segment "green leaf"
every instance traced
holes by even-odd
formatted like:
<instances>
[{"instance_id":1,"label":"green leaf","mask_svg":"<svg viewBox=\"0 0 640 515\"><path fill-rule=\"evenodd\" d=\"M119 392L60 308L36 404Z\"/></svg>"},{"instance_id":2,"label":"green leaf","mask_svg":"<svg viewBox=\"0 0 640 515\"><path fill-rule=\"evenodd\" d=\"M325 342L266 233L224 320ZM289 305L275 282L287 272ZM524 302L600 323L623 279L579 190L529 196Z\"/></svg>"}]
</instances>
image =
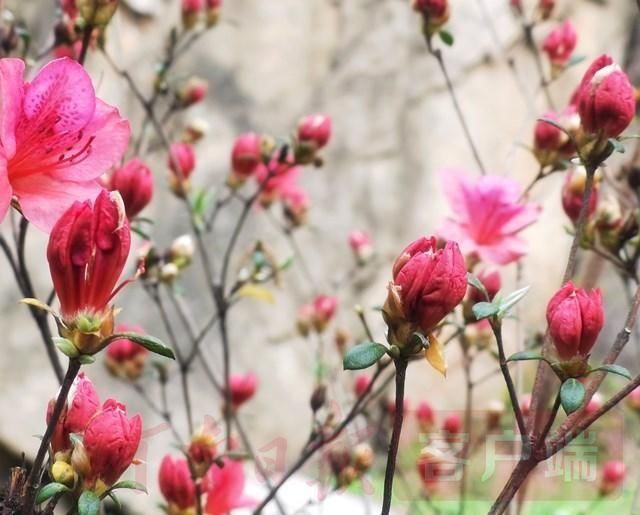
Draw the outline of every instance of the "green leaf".
<instances>
[{"instance_id":1,"label":"green leaf","mask_svg":"<svg viewBox=\"0 0 640 515\"><path fill-rule=\"evenodd\" d=\"M142 346L151 352L172 359L176 359L172 349L166 345L158 338L148 335L144 335L136 333L118 333L110 336L103 342L106 344L119 339L128 339Z\"/></svg>"},{"instance_id":2,"label":"green leaf","mask_svg":"<svg viewBox=\"0 0 640 515\"><path fill-rule=\"evenodd\" d=\"M576 378L570 378L563 382L560 391L560 396L561 404L566 414L569 415L579 409L583 404L585 397L585 389L582 383L580 383Z\"/></svg>"},{"instance_id":3,"label":"green leaf","mask_svg":"<svg viewBox=\"0 0 640 515\"><path fill-rule=\"evenodd\" d=\"M117 497L113 492L110 491L105 494L115 503L115 504L119 511L122 512L122 505L118 498Z\"/></svg>"},{"instance_id":4,"label":"green leaf","mask_svg":"<svg viewBox=\"0 0 640 515\"><path fill-rule=\"evenodd\" d=\"M618 140L614 138L610 138L609 140L609 144L613 147L613 150L619 153L623 154L627 151L626 150L625 146Z\"/></svg>"},{"instance_id":5,"label":"green leaf","mask_svg":"<svg viewBox=\"0 0 640 515\"><path fill-rule=\"evenodd\" d=\"M343 361L343 366L345 370L358 370L367 368L375 363L383 356L387 353L387 347L379 343L373 342L364 342L349 349L345 354Z\"/></svg>"},{"instance_id":6,"label":"green leaf","mask_svg":"<svg viewBox=\"0 0 640 515\"><path fill-rule=\"evenodd\" d=\"M78 349L75 347L71 341L65 338L61 337L52 337L52 340L57 348L66 356L72 358L78 357L79 353Z\"/></svg>"},{"instance_id":7,"label":"green leaf","mask_svg":"<svg viewBox=\"0 0 640 515\"><path fill-rule=\"evenodd\" d=\"M491 317L497 314L499 310L499 306L491 302L480 302L473 305L472 309L473 313L477 320L480 320Z\"/></svg>"},{"instance_id":8,"label":"green leaf","mask_svg":"<svg viewBox=\"0 0 640 515\"><path fill-rule=\"evenodd\" d=\"M624 367L619 365L611 364L605 364L593 369L588 373L590 374L597 371L606 372L618 375L630 380L632 379L630 372Z\"/></svg>"},{"instance_id":9,"label":"green leaf","mask_svg":"<svg viewBox=\"0 0 640 515\"><path fill-rule=\"evenodd\" d=\"M294 256L290 256L287 258L282 262L278 265L279 270L283 271L289 269L292 265L294 262Z\"/></svg>"},{"instance_id":10,"label":"green leaf","mask_svg":"<svg viewBox=\"0 0 640 515\"><path fill-rule=\"evenodd\" d=\"M505 361L509 362L514 361L539 360L547 361L544 357L535 351L521 351L513 354Z\"/></svg>"},{"instance_id":11,"label":"green leaf","mask_svg":"<svg viewBox=\"0 0 640 515\"><path fill-rule=\"evenodd\" d=\"M454 43L454 39L453 35L449 32L445 30L439 30L438 34L441 40L444 44L448 46L452 46Z\"/></svg>"},{"instance_id":12,"label":"green leaf","mask_svg":"<svg viewBox=\"0 0 640 515\"><path fill-rule=\"evenodd\" d=\"M520 289L513 292L499 302L499 309L497 313L498 317L503 318L515 304L516 304L525 296L528 291L530 287L526 285L526 287Z\"/></svg>"},{"instance_id":13,"label":"green leaf","mask_svg":"<svg viewBox=\"0 0 640 515\"><path fill-rule=\"evenodd\" d=\"M150 241L151 239L150 235L146 232L137 226L131 225L130 228L131 232L135 233L136 234L146 241Z\"/></svg>"},{"instance_id":14,"label":"green leaf","mask_svg":"<svg viewBox=\"0 0 640 515\"><path fill-rule=\"evenodd\" d=\"M85 365L92 364L95 362L95 358L93 356L89 355L80 355L77 359L81 364Z\"/></svg>"},{"instance_id":15,"label":"green leaf","mask_svg":"<svg viewBox=\"0 0 640 515\"><path fill-rule=\"evenodd\" d=\"M37 505L60 493L70 491L70 488L65 485L61 483L52 482L42 487L39 491L36 497L35 502Z\"/></svg>"},{"instance_id":16,"label":"green leaf","mask_svg":"<svg viewBox=\"0 0 640 515\"><path fill-rule=\"evenodd\" d=\"M127 489L140 491L148 494L146 487L141 483L131 480L124 480L118 482L111 487L108 492L118 489Z\"/></svg>"},{"instance_id":17,"label":"green leaf","mask_svg":"<svg viewBox=\"0 0 640 515\"><path fill-rule=\"evenodd\" d=\"M489 299L488 293L483 283L474 275L470 273L467 273L467 284L477 289L483 294L484 298Z\"/></svg>"},{"instance_id":18,"label":"green leaf","mask_svg":"<svg viewBox=\"0 0 640 515\"><path fill-rule=\"evenodd\" d=\"M78 506L78 515L99 515L100 509L100 498L93 492L88 490L83 492L78 501L77 508Z\"/></svg>"}]
</instances>

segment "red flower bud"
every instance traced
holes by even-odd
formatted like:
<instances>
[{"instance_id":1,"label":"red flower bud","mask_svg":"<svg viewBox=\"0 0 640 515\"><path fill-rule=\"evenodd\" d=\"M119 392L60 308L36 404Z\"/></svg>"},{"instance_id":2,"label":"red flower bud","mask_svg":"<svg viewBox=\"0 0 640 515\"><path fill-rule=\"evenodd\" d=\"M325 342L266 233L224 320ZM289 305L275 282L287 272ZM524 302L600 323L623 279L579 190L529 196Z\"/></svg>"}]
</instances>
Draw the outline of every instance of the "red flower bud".
<instances>
[{"instance_id":1,"label":"red flower bud","mask_svg":"<svg viewBox=\"0 0 640 515\"><path fill-rule=\"evenodd\" d=\"M620 135L629 125L635 116L636 104L634 89L625 73L607 56L602 56L594 62L585 75L578 90L575 100L577 104L583 128L586 133L601 135L607 138L614 138Z\"/></svg>"},{"instance_id":2,"label":"red flower bud","mask_svg":"<svg viewBox=\"0 0 640 515\"><path fill-rule=\"evenodd\" d=\"M312 323L317 332L322 332L326 327L334 316L337 309L338 301L336 297L328 295L317 295L313 301L313 310Z\"/></svg>"},{"instance_id":3,"label":"red flower bud","mask_svg":"<svg viewBox=\"0 0 640 515\"><path fill-rule=\"evenodd\" d=\"M448 10L448 0L413 0L413 8L417 11L432 18L440 18L447 14Z\"/></svg>"},{"instance_id":4,"label":"red flower bud","mask_svg":"<svg viewBox=\"0 0 640 515\"><path fill-rule=\"evenodd\" d=\"M118 190L123 200L127 216L131 220L137 215L148 205L152 198L153 192L153 175L144 162L137 158L134 158L126 163L120 168L115 170L112 175L110 181L110 190Z\"/></svg>"},{"instance_id":5,"label":"red flower bud","mask_svg":"<svg viewBox=\"0 0 640 515\"><path fill-rule=\"evenodd\" d=\"M101 410L89 421L84 433L83 444L88 456L91 470L89 477L84 480L90 482L100 479L107 485L113 485L131 464L140 442L141 436L141 417L137 415L130 419L127 416L125 406L110 398L104 404Z\"/></svg>"},{"instance_id":6,"label":"red flower bud","mask_svg":"<svg viewBox=\"0 0 640 515\"><path fill-rule=\"evenodd\" d=\"M501 277L499 271L496 269L484 269L476 275L477 279L482 283L486 290L490 301L492 300L501 288ZM487 300L482 292L474 287L469 287L469 298L473 304Z\"/></svg>"},{"instance_id":7,"label":"red flower bud","mask_svg":"<svg viewBox=\"0 0 640 515\"><path fill-rule=\"evenodd\" d=\"M577 34L571 21L568 20L551 32L545 39L543 45L543 51L548 55L549 59L554 67L564 67L571 57L577 42Z\"/></svg>"},{"instance_id":8,"label":"red flower bud","mask_svg":"<svg viewBox=\"0 0 640 515\"><path fill-rule=\"evenodd\" d=\"M447 242L444 249L437 249L435 237L428 238L423 237L410 244L396 260L393 266L393 281L390 286L390 294L386 304L385 315L389 323L394 326L394 311L399 307L405 320L417 326L426 334L430 333L438 323L462 301L467 289L467 272L463 256L455 242ZM396 306L399 299L401 306Z\"/></svg>"},{"instance_id":9,"label":"red flower bud","mask_svg":"<svg viewBox=\"0 0 640 515\"><path fill-rule=\"evenodd\" d=\"M119 339L111 342L107 348L106 353L105 363L108 369L115 375L121 377L125 377L131 380L137 379L142 373L148 353L147 349L136 343L128 339ZM144 330L138 326L128 326L120 323L115 329L115 333L125 333L130 332L135 333L144 334Z\"/></svg>"},{"instance_id":10,"label":"red flower bud","mask_svg":"<svg viewBox=\"0 0 640 515\"><path fill-rule=\"evenodd\" d=\"M302 225L306 222L307 212L309 208L309 200L308 196L304 190L296 185L294 184L281 192L281 199L285 217L290 222L293 227L298 227Z\"/></svg>"},{"instance_id":11,"label":"red flower bud","mask_svg":"<svg viewBox=\"0 0 640 515\"><path fill-rule=\"evenodd\" d=\"M366 263L373 254L373 245L370 236L365 232L356 230L351 232L348 237L348 242L357 261L361 264Z\"/></svg>"},{"instance_id":12,"label":"red flower bud","mask_svg":"<svg viewBox=\"0 0 640 515\"><path fill-rule=\"evenodd\" d=\"M638 387L629 394L625 400L626 404L630 408L634 411L640 413L640 387Z\"/></svg>"},{"instance_id":13,"label":"red flower bud","mask_svg":"<svg viewBox=\"0 0 640 515\"><path fill-rule=\"evenodd\" d=\"M170 147L168 161L168 166L178 180L188 179L195 168L195 154L193 148L190 144L178 142L172 144Z\"/></svg>"},{"instance_id":14,"label":"red flower bud","mask_svg":"<svg viewBox=\"0 0 640 515\"><path fill-rule=\"evenodd\" d=\"M534 133L534 154L541 165L546 166L555 164L560 159L565 159L570 157L574 154L575 150L573 143L567 133L571 134L575 134L580 126L580 121L575 105L570 105L563 112L557 113L552 111L544 113L543 118L554 122L558 125L564 128L564 131L554 125L543 120L538 121L535 126Z\"/></svg>"},{"instance_id":15,"label":"red flower bud","mask_svg":"<svg viewBox=\"0 0 640 515\"><path fill-rule=\"evenodd\" d=\"M194 27L198 21L198 17L200 13L205 7L204 0L182 0L181 4L182 22L185 28L188 30Z\"/></svg>"},{"instance_id":16,"label":"red flower bud","mask_svg":"<svg viewBox=\"0 0 640 515\"><path fill-rule=\"evenodd\" d=\"M79 313L89 313L98 314L106 311L108 303L114 294L114 289L123 269L130 250L130 230L119 193L102 191L92 207L88 201L82 203L76 202L63 214L54 227L50 235L47 251L47 257L54 287L60 303L62 317L66 321L73 320Z\"/></svg>"},{"instance_id":17,"label":"red flower bud","mask_svg":"<svg viewBox=\"0 0 640 515\"><path fill-rule=\"evenodd\" d=\"M355 397L360 397L364 394L371 383L371 377L365 373L361 373L356 376L354 382L354 386L353 386Z\"/></svg>"},{"instance_id":18,"label":"red flower bud","mask_svg":"<svg viewBox=\"0 0 640 515\"><path fill-rule=\"evenodd\" d=\"M312 115L308 115L301 119L298 125L298 138L301 142L313 144L314 150L318 150L326 145L330 139L332 126L331 119L329 116L322 114L314 114Z\"/></svg>"},{"instance_id":19,"label":"red flower bud","mask_svg":"<svg viewBox=\"0 0 640 515\"><path fill-rule=\"evenodd\" d=\"M396 409L395 398L389 397L386 402L385 406L384 406L387 413L391 418L395 417ZM411 405L409 400L406 397L403 401L403 416L407 415L410 409Z\"/></svg>"},{"instance_id":20,"label":"red flower bud","mask_svg":"<svg viewBox=\"0 0 640 515\"><path fill-rule=\"evenodd\" d=\"M602 407L603 403L602 395L598 392L595 392L587 404L585 408L585 415L591 415L595 413Z\"/></svg>"},{"instance_id":21,"label":"red flower bud","mask_svg":"<svg viewBox=\"0 0 640 515\"><path fill-rule=\"evenodd\" d=\"M616 460L612 460L604 463L602 470L602 478L600 486L600 495L606 495L610 494L621 487L623 485L626 473L626 466L622 461Z\"/></svg>"},{"instance_id":22,"label":"red flower bud","mask_svg":"<svg viewBox=\"0 0 640 515\"><path fill-rule=\"evenodd\" d=\"M555 7L555 0L539 0L538 5L538 9L540 13L541 18L545 20L551 16L552 12Z\"/></svg>"},{"instance_id":23,"label":"red flower bud","mask_svg":"<svg viewBox=\"0 0 640 515\"><path fill-rule=\"evenodd\" d=\"M169 504L169 513L172 513L171 508L177 508L183 510L187 509L195 505L195 487L187 461L182 458L174 458L167 454L162 460L159 471L158 480L161 493Z\"/></svg>"},{"instance_id":24,"label":"red flower bud","mask_svg":"<svg viewBox=\"0 0 640 515\"><path fill-rule=\"evenodd\" d=\"M562 206L565 213L571 220L574 224L577 223L582 205L582 201L586 184L586 171L581 167L580 169L571 169L566 172L565 179L562 189ZM596 212L598 201L598 184L595 180L590 198L587 212L587 216L590 217Z\"/></svg>"},{"instance_id":25,"label":"red flower bud","mask_svg":"<svg viewBox=\"0 0 640 515\"><path fill-rule=\"evenodd\" d=\"M257 388L257 378L255 374L251 372L244 375L238 374L232 374L230 377L229 383L231 402L234 408L238 408L253 397Z\"/></svg>"},{"instance_id":26,"label":"red flower bud","mask_svg":"<svg viewBox=\"0 0 640 515\"><path fill-rule=\"evenodd\" d=\"M245 179L255 173L262 160L261 137L257 134L250 132L241 135L237 137L234 143L231 155L231 166L232 172L238 179Z\"/></svg>"},{"instance_id":27,"label":"red flower bud","mask_svg":"<svg viewBox=\"0 0 640 515\"><path fill-rule=\"evenodd\" d=\"M441 476L445 474L445 469L446 461L442 452L436 449L424 448L420 453L416 464L418 473L424 487L428 492L432 492L436 488Z\"/></svg>"},{"instance_id":28,"label":"red flower bud","mask_svg":"<svg viewBox=\"0 0 640 515\"><path fill-rule=\"evenodd\" d=\"M604 316L601 293L599 289L588 292L583 289L574 287L572 283L568 282L552 297L547 306L547 320L549 327L549 331L559 357L564 361L576 357L586 358L590 352L604 324Z\"/></svg>"},{"instance_id":29,"label":"red flower bud","mask_svg":"<svg viewBox=\"0 0 640 515\"><path fill-rule=\"evenodd\" d=\"M525 394L521 397L520 402L520 408L524 418L528 417L531 411L532 398L531 394Z\"/></svg>"},{"instance_id":30,"label":"red flower bud","mask_svg":"<svg viewBox=\"0 0 640 515\"><path fill-rule=\"evenodd\" d=\"M72 446L68 437L72 433L82 433L90 420L99 408L99 397L92 382L85 376L84 372L80 372L75 380L69 393L67 403L54 431L51 443L54 453L68 449ZM48 424L49 422L55 405L55 401L53 398L49 403L46 418Z\"/></svg>"},{"instance_id":31,"label":"red flower bud","mask_svg":"<svg viewBox=\"0 0 640 515\"><path fill-rule=\"evenodd\" d=\"M198 476L204 475L209 466L213 461L216 455L217 445L213 434L211 428L206 425L201 428L192 436L188 450L188 454L196 469ZM204 466L202 470L200 470Z\"/></svg>"},{"instance_id":32,"label":"red flower bud","mask_svg":"<svg viewBox=\"0 0 640 515\"><path fill-rule=\"evenodd\" d=\"M203 100L207 94L208 88L208 82L205 80L198 77L190 77L178 92L178 96L181 102L183 107L188 107Z\"/></svg>"},{"instance_id":33,"label":"red flower bud","mask_svg":"<svg viewBox=\"0 0 640 515\"><path fill-rule=\"evenodd\" d=\"M421 401L417 406L415 415L419 426L422 432L428 432L432 429L435 422L435 415L433 409L430 404L426 401Z\"/></svg>"},{"instance_id":34,"label":"red flower bud","mask_svg":"<svg viewBox=\"0 0 640 515\"><path fill-rule=\"evenodd\" d=\"M459 414L455 413L450 414L444 419L442 427L443 431L447 437L452 437L459 434L462 428L462 420Z\"/></svg>"}]
</instances>

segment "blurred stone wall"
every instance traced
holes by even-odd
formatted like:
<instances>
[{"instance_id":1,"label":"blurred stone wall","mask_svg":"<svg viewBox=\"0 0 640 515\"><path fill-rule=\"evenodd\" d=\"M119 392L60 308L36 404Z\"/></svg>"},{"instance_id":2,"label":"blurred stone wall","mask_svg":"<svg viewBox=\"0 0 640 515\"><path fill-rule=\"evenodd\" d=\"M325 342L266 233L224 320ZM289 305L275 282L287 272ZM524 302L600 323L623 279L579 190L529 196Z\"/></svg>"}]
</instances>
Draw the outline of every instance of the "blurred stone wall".
<instances>
[{"instance_id":1,"label":"blurred stone wall","mask_svg":"<svg viewBox=\"0 0 640 515\"><path fill-rule=\"evenodd\" d=\"M206 102L190 109L184 118L205 118L212 128L197 149L199 166L193 177L199 185L220 184L227 171L229 150L235 134L249 129L285 135L303 113L319 111L332 115L335 131L322 169L305 171L303 182L313 202L309 226L295 235L319 288L326 290L351 267L351 256L345 240L352 227L373 233L381 264L350 293L341 293L342 309L338 321L359 336L358 322L349 307L356 301L370 307L383 303L392 256L415 236L432 231L447 212L436 172L444 167L460 167L478 173L435 60L427 54L417 19L407 0L229 0L224 5L221 25L196 43L176 70L179 77L194 73L210 81L210 94ZM538 168L525 147L530 143L533 122L545 109L532 57L522 43L521 32L509 10L507 0L452 0L452 18L448 28L455 37L455 46L442 49L464 113L488 170L528 183ZM275 307L248 300L231 314L233 371L256 370L261 382L259 393L243 415L257 448L283 436L287 441L287 460L293 460L307 436L308 401L312 386L313 343L293 336L296 305L308 300L313 291L299 264L286 275ZM43 428L46 401L57 387L26 309L16 304L19 297L5 261L0 260L0 326L2 333L0 368L0 437L17 449L33 452ZM528 306L521 314L523 332L541 326L544 301L558 285L570 243L559 201L560 177L552 177L534 189L532 197L544 207L540 222L526 232L531 251L523 262L522 284L533 284ZM168 31L178 20L178 1L128 0L131 5L152 16L137 16L123 8L109 29L107 51L148 91ZM604 51L621 60L637 6L628 0L611 0L601 3L583 0L559 2L558 18L571 17L580 33L577 53L591 58ZM409 397L416 401L423 395L438 407L463 407L456 349L449 349L450 373L446 382L426 366L416 366L409 374ZM163 190L166 175L163 155L151 160L157 180L157 198L146 214L156 219L153 237L162 245L189 229L180 205ZM87 61L100 96L130 117L134 130L140 127L141 111L126 85L97 51ZM130 410L142 412L148 429L161 422L128 387L109 377L99 363L87 369L102 394L126 400ZM33 27L37 48L45 48L49 40L51 1L11 0L5 2ZM158 318L142 291L134 285L118 298L124 308L123 321L139 323L164 338ZM263 212L255 212L237 248L244 249L258 237L272 245L281 257L292 254L289 246ZM49 290L43 237L33 232L29 239L29 257L41 297ZM192 375L197 416L219 416L218 402L199 369ZM198 317L203 318L212 308L195 263L184 282ZM587 65L586 61L570 70L550 88L556 103L562 107ZM149 439L148 470L152 472L171 441L168 430ZM229 227L237 213L230 212L220 220L220 236L209 240L212 253L224 248ZM477 390L478 408L494 396L499 382L488 382ZM221 371L219 344L210 340L206 352L214 370ZM154 471L149 477L151 498L134 497L143 506L150 506L157 498ZM178 421L182 420L181 397L176 384L170 400ZM618 312L625 304L619 295L609 295L611 312ZM536 30L540 40L556 22L546 23ZM515 267L507 268L508 288L514 285ZM495 366L487 357L478 370ZM616 332L614 324L608 324L605 337ZM382 335L382 324L375 319L376 334Z\"/></svg>"}]
</instances>

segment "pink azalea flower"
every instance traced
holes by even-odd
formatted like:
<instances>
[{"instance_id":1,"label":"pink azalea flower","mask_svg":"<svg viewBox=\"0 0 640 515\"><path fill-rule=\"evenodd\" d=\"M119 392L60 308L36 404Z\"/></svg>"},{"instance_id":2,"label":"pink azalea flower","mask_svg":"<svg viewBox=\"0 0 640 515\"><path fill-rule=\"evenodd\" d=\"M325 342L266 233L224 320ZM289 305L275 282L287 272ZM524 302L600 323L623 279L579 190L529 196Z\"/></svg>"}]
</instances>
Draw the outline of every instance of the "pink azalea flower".
<instances>
[{"instance_id":1,"label":"pink azalea flower","mask_svg":"<svg viewBox=\"0 0 640 515\"><path fill-rule=\"evenodd\" d=\"M130 133L129 123L119 115L118 110L96 98L91 79L82 66L68 58L57 59L45 65L31 82L24 82L25 63L21 59L7 58L0 61L0 222L5 217L13 195L18 199L23 215L37 227L47 232L74 201L95 198L101 189L97 179L120 160L128 144Z\"/></svg>"},{"instance_id":2,"label":"pink azalea flower","mask_svg":"<svg viewBox=\"0 0 640 515\"><path fill-rule=\"evenodd\" d=\"M536 221L541 208L535 204L520 202L521 189L517 183L510 178L495 176L484 176L477 178L470 178L460 171L448 169L442 172L443 187L454 215L448 218L438 232L439 236L448 240L457 241L464 254L475 253L480 260L500 265L504 265L517 260L527 252L526 243L519 237L518 233Z\"/></svg>"},{"instance_id":3,"label":"pink azalea flower","mask_svg":"<svg viewBox=\"0 0 640 515\"><path fill-rule=\"evenodd\" d=\"M255 505L255 501L249 498L244 495L245 477L242 462L226 458L222 460L224 465L221 469L217 464L213 464L203 479L203 491L207 492L207 498L204 513L207 515L226 515L232 510L239 508L249 507Z\"/></svg>"}]
</instances>

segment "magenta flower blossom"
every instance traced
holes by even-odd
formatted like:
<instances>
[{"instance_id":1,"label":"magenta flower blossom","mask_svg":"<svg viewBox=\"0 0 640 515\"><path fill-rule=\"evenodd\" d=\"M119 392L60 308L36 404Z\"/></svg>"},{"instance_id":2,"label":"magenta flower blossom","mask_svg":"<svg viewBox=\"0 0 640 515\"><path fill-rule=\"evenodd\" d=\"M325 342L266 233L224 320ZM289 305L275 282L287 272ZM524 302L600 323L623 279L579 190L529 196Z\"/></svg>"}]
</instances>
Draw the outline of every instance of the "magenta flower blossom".
<instances>
[{"instance_id":1,"label":"magenta flower blossom","mask_svg":"<svg viewBox=\"0 0 640 515\"><path fill-rule=\"evenodd\" d=\"M441 175L444 190L454 214L443 224L438 232L439 237L458 242L463 253L468 254L473 253L481 260L492 264L504 265L517 260L527 253L526 245L518 233L536 221L541 207L531 203L520 202L521 191L519 185L510 178L495 176L484 176L472 179L457 170L447 169Z\"/></svg>"},{"instance_id":2,"label":"magenta flower blossom","mask_svg":"<svg viewBox=\"0 0 640 515\"><path fill-rule=\"evenodd\" d=\"M256 504L254 500L246 496L244 492L245 486L245 476L242 462L223 457L224 464L222 468L217 464L213 464L203 479L202 484L203 491L207 493L207 497L204 512L207 515L224 515L235 509L251 507Z\"/></svg>"},{"instance_id":3,"label":"magenta flower blossom","mask_svg":"<svg viewBox=\"0 0 640 515\"><path fill-rule=\"evenodd\" d=\"M75 200L94 199L101 189L97 179L120 160L128 144L130 133L129 123L120 116L118 110L96 98L91 79L82 66L68 58L57 59L45 65L30 83L24 81L25 63L18 58L0 59L0 96L2 100L0 107L0 222L5 217L13 195L17 198L24 216L37 227L48 232Z\"/></svg>"}]
</instances>

